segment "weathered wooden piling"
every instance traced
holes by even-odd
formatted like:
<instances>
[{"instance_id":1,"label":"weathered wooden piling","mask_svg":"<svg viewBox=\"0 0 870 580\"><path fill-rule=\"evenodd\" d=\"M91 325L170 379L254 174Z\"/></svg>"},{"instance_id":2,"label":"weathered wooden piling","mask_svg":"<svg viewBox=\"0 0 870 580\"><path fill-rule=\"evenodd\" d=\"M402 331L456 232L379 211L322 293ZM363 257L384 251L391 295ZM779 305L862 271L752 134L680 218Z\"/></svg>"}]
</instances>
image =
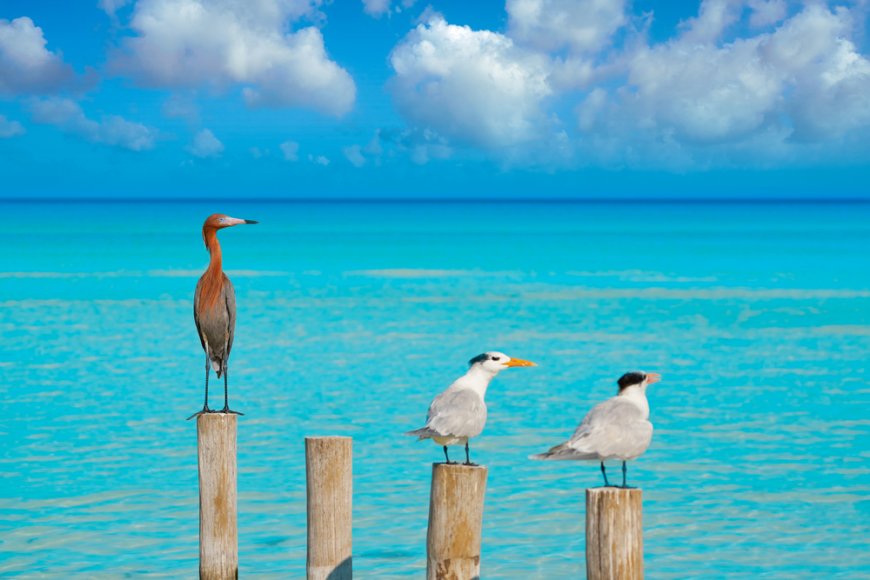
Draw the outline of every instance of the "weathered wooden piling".
<instances>
[{"instance_id":1,"label":"weathered wooden piling","mask_svg":"<svg viewBox=\"0 0 870 580\"><path fill-rule=\"evenodd\" d=\"M237 416L233 414L207 413L197 417L198 462L200 493L200 578L206 580L225 580L238 578L237 476Z\"/></svg>"},{"instance_id":2,"label":"weathered wooden piling","mask_svg":"<svg viewBox=\"0 0 870 580\"><path fill-rule=\"evenodd\" d=\"M643 580L642 495L641 489L627 489L608 487L586 489L586 564L588 580Z\"/></svg>"},{"instance_id":3,"label":"weathered wooden piling","mask_svg":"<svg viewBox=\"0 0 870 580\"><path fill-rule=\"evenodd\" d=\"M352 439L348 437L306 437L307 515L308 544L307 555L307 580L350 580L352 576Z\"/></svg>"},{"instance_id":4,"label":"weathered wooden piling","mask_svg":"<svg viewBox=\"0 0 870 580\"><path fill-rule=\"evenodd\" d=\"M481 537L485 490L488 472L486 467L455 464L433 464L427 543L427 580L470 580L480 578Z\"/></svg>"}]
</instances>

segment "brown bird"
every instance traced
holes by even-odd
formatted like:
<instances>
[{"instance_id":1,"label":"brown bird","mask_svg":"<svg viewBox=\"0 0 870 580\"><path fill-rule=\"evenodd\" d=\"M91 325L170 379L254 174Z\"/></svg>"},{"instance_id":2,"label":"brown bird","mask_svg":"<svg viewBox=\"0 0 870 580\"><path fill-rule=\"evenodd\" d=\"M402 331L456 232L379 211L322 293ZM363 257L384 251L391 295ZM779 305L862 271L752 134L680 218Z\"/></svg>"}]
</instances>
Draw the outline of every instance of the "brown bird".
<instances>
[{"instance_id":1,"label":"brown bird","mask_svg":"<svg viewBox=\"0 0 870 580\"><path fill-rule=\"evenodd\" d=\"M217 230L241 224L256 224L256 221L230 217L223 214L213 214L206 219L202 229L203 238L210 255L210 264L197 283L194 299L194 318L201 343L206 355L205 372L205 402L202 410L192 415L188 419L207 413L213 412L208 406L208 383L211 366L219 378L224 377L224 407L220 412L238 414L243 414L229 409L227 378L228 360L233 342L236 317L236 306L234 289L232 283L222 270L222 257L220 245L217 238Z\"/></svg>"}]
</instances>

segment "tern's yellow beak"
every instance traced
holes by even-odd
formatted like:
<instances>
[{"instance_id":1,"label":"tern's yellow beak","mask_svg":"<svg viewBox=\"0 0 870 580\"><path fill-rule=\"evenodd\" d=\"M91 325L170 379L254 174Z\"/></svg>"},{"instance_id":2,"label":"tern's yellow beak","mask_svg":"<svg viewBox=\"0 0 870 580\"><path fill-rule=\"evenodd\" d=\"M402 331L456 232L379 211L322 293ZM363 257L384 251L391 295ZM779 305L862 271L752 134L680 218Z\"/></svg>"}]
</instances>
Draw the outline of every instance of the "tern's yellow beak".
<instances>
[{"instance_id":1,"label":"tern's yellow beak","mask_svg":"<svg viewBox=\"0 0 870 580\"><path fill-rule=\"evenodd\" d=\"M530 361L517 358L511 358L504 364L508 367L530 367L537 366L536 363Z\"/></svg>"}]
</instances>

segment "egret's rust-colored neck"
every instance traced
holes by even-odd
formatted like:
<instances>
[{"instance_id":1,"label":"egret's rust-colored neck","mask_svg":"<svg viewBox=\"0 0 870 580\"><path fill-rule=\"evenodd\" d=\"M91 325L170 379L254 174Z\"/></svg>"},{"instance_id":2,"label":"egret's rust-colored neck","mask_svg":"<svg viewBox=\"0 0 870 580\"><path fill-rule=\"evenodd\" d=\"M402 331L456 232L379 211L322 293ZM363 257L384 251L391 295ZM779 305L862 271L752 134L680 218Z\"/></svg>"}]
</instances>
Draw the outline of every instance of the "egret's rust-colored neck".
<instances>
[{"instance_id":1,"label":"egret's rust-colored neck","mask_svg":"<svg viewBox=\"0 0 870 580\"><path fill-rule=\"evenodd\" d=\"M221 294L223 284L222 259L221 248L217 238L217 232L216 228L208 226L203 226L203 237L206 247L210 254L210 262L208 267L202 278L202 286L200 300L200 304L202 308L209 309L214 306Z\"/></svg>"},{"instance_id":2,"label":"egret's rust-colored neck","mask_svg":"<svg viewBox=\"0 0 870 580\"><path fill-rule=\"evenodd\" d=\"M217 231L215 227L203 226L203 237L205 245L209 252L211 257L208 269L218 272L222 272L222 257L221 248L217 238Z\"/></svg>"}]
</instances>

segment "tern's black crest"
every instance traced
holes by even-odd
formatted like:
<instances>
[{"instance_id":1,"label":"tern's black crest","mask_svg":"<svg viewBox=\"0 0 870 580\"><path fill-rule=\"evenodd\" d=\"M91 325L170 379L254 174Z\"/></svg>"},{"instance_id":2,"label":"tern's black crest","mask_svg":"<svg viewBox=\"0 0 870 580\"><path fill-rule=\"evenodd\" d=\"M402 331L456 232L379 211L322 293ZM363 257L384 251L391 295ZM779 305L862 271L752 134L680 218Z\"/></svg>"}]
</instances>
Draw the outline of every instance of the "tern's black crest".
<instances>
[{"instance_id":1,"label":"tern's black crest","mask_svg":"<svg viewBox=\"0 0 870 580\"><path fill-rule=\"evenodd\" d=\"M469 360L468 364L470 366L476 363L486 361L489 357L488 353L483 353L476 356Z\"/></svg>"},{"instance_id":2,"label":"tern's black crest","mask_svg":"<svg viewBox=\"0 0 870 580\"><path fill-rule=\"evenodd\" d=\"M628 387L633 385L642 383L646 378L646 374L638 371L633 371L624 374L618 381L619 389L620 391Z\"/></svg>"}]
</instances>

